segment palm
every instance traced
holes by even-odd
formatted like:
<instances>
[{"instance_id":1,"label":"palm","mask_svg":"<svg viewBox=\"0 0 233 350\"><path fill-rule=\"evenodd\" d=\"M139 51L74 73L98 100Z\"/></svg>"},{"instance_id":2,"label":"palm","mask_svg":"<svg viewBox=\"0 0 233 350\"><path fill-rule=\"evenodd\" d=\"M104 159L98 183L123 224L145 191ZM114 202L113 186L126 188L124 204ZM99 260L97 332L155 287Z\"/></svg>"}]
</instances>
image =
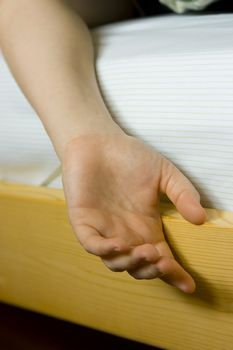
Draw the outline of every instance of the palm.
<instances>
[{"instance_id":1,"label":"palm","mask_svg":"<svg viewBox=\"0 0 233 350\"><path fill-rule=\"evenodd\" d=\"M163 174L164 164L169 164L167 160L154 150L135 138L119 135L114 136L96 136L80 138L70 145L69 155L63 165L63 182L72 225L80 241L88 251L100 256L108 267L115 271L127 270L130 274L137 278L152 278L166 274L162 278L169 283L176 284L188 277L193 284L191 278L174 260L171 251L164 238L160 216L158 210L158 193L165 185L167 180ZM174 268L177 280L174 283Z\"/></svg>"}]
</instances>

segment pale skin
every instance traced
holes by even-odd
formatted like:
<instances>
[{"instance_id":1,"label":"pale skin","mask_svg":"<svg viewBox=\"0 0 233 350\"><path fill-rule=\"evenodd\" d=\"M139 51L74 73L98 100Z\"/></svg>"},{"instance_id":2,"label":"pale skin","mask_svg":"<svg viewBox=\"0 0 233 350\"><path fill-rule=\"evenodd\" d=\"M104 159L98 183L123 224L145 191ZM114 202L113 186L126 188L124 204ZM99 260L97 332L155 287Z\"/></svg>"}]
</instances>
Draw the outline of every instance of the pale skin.
<instances>
[{"instance_id":1,"label":"pale skin","mask_svg":"<svg viewBox=\"0 0 233 350\"><path fill-rule=\"evenodd\" d=\"M187 293L192 293L195 289L195 283L192 277L175 259L164 237L158 205L160 192L166 193L184 218L194 224L202 224L206 219L206 213L200 202L200 195L188 179L165 157L142 141L126 134L113 120L102 98L95 74L93 48L88 28L85 23L97 25L111 21L130 18L130 2L112 0L113 12L110 7L106 10L106 0L101 0L105 6L105 18L101 18L103 11L99 11L98 18L88 10L88 2L76 1L42 0L35 1L27 0L1 0L0 5L0 43L6 59L19 85L37 112L53 144L62 165L62 178L70 222L78 239L86 251L100 257L105 265L112 271L126 271L136 279L152 279L157 277Z\"/></svg>"}]
</instances>

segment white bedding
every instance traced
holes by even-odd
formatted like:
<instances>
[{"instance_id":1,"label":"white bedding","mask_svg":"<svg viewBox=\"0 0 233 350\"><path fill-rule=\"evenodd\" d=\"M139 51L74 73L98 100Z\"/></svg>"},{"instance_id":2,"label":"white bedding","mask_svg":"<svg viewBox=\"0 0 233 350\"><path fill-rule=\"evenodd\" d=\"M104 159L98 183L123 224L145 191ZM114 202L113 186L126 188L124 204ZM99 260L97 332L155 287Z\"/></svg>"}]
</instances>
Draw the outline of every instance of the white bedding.
<instances>
[{"instance_id":1,"label":"white bedding","mask_svg":"<svg viewBox=\"0 0 233 350\"><path fill-rule=\"evenodd\" d=\"M97 54L96 66L100 85L106 102L114 118L129 134L134 135L149 143L171 160L187 175L201 193L202 204L209 207L229 210L233 211L233 14L218 14L212 15L202 14L182 15L171 14L155 17L140 19L104 26L92 31ZM0 180L41 185L59 165L57 157L38 117L17 86L0 54ZM60 175L48 185L54 187L61 187L61 179Z\"/></svg>"}]
</instances>

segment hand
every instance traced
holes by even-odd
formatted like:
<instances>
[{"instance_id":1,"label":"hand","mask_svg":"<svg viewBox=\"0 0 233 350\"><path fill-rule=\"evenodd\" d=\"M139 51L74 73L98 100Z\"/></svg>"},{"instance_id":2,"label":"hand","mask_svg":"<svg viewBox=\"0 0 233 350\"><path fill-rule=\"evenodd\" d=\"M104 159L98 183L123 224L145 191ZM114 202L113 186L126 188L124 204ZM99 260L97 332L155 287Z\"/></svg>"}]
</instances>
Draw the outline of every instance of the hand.
<instances>
[{"instance_id":1,"label":"hand","mask_svg":"<svg viewBox=\"0 0 233 350\"><path fill-rule=\"evenodd\" d=\"M174 204L184 218L194 224L202 224L206 218L206 214L200 203L200 196L189 180L167 159L139 139L123 134L96 134L81 136L70 141L66 147L62 163L62 177L70 221L75 232L80 242L87 251L100 257L106 266L113 271L126 271L136 279L150 279L158 277L164 281L188 293L192 293L195 289L195 284L192 278L175 259L164 237L160 215L158 208L159 192L165 193Z\"/></svg>"}]
</instances>

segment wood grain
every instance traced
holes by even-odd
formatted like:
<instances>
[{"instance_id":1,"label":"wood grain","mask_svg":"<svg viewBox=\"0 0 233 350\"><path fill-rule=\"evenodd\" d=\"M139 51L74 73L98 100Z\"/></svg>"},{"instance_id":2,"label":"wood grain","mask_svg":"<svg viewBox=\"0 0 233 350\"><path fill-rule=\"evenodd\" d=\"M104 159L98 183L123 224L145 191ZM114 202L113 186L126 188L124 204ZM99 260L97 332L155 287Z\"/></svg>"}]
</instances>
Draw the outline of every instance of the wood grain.
<instances>
[{"instance_id":1,"label":"wood grain","mask_svg":"<svg viewBox=\"0 0 233 350\"><path fill-rule=\"evenodd\" d=\"M208 221L200 226L193 225L185 221L170 203L160 204L165 234L177 257L197 281L197 291L192 295L186 295L159 280L143 281L136 281L125 273L114 273L109 271L98 258L87 253L80 247L68 221L63 190L3 183L0 186L0 300L12 304L121 336L167 349L199 349L224 350L233 349L233 213L211 209L207 209Z\"/></svg>"}]
</instances>

